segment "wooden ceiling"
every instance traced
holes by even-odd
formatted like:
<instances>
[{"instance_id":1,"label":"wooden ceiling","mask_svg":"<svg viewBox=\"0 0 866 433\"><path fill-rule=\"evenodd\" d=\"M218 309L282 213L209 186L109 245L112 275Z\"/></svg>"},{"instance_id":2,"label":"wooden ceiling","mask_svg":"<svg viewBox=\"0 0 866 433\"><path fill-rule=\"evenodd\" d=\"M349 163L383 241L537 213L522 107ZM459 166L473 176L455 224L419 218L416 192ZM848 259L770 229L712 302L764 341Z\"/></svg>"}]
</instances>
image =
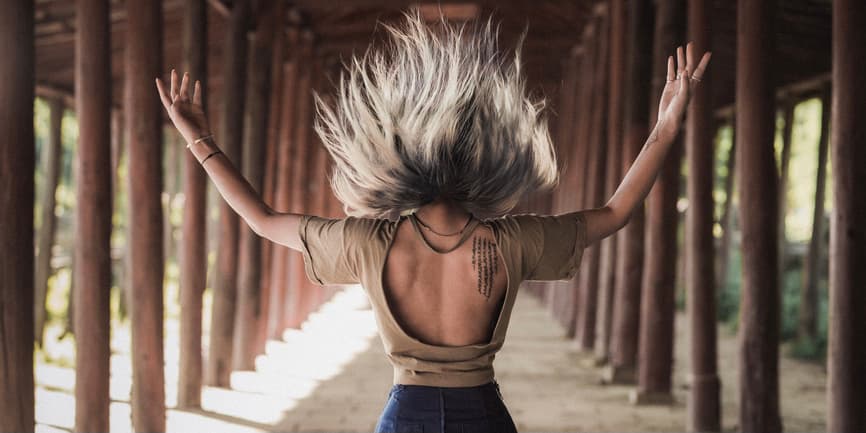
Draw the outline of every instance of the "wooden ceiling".
<instances>
[{"instance_id":1,"label":"wooden ceiling","mask_svg":"<svg viewBox=\"0 0 866 433\"><path fill-rule=\"evenodd\" d=\"M452 18L487 17L491 15L500 23L501 47L512 48L523 29L528 29L523 51L527 74L531 88L555 99L559 92L564 58L579 44L584 27L592 17L597 0L441 0L437 2L397 0L293 0L285 18L286 28L300 26L313 32L316 43L316 53L329 64L337 65L354 53L362 53L371 42L381 41L384 32L379 22L396 22L407 7L420 5L430 13L441 11ZM776 28L777 50L777 82L782 86L827 75L830 69L831 41L830 0L780 0ZM74 82L75 22L75 0L36 0L36 18L37 81L43 93L71 94ZM721 107L732 103L735 84L736 0L713 0L714 105ZM209 0L208 87L212 101L217 100L221 86L222 52L230 0ZM163 0L164 20L162 39L164 46L164 69L181 68L183 0ZM113 92L115 101L119 106L122 93L126 9L124 0L111 0Z\"/></svg>"}]
</instances>

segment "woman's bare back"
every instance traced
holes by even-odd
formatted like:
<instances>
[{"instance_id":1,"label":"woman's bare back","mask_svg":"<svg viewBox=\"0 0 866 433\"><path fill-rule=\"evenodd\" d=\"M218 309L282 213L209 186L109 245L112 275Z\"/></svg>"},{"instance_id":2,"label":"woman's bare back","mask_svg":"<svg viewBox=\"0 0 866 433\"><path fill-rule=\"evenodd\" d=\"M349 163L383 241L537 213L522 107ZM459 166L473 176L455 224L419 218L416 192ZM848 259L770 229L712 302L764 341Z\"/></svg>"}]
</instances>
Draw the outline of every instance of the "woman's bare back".
<instances>
[{"instance_id":1,"label":"woman's bare back","mask_svg":"<svg viewBox=\"0 0 866 433\"><path fill-rule=\"evenodd\" d=\"M442 346L459 346L489 343L504 299L507 282L506 271L491 229L483 224L477 224L459 248L447 253L436 253L426 246L408 217L400 223L388 254L383 275L383 285L390 310L406 334L427 344ZM440 250L450 249L460 238L456 236L450 237L438 236L425 231L424 235L432 246Z\"/></svg>"}]
</instances>

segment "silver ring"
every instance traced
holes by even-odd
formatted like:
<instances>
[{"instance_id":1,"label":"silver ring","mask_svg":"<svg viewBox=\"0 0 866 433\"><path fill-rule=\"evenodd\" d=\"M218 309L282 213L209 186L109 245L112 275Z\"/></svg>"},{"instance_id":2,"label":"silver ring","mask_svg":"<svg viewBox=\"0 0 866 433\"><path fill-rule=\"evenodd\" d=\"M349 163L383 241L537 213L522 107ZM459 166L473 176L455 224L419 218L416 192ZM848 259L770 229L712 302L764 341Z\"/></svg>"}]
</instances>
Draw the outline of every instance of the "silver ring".
<instances>
[{"instance_id":1,"label":"silver ring","mask_svg":"<svg viewBox=\"0 0 866 433\"><path fill-rule=\"evenodd\" d=\"M691 78L693 80L699 82L701 81L701 79L694 75L692 75Z\"/></svg>"}]
</instances>

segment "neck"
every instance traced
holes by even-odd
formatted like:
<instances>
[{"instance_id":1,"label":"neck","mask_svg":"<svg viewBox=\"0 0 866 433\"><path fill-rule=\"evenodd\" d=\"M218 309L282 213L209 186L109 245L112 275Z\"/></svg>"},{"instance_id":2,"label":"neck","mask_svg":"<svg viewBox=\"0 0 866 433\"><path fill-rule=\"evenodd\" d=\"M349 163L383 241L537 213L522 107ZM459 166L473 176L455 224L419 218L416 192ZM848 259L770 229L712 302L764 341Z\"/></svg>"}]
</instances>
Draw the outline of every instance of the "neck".
<instances>
[{"instance_id":1,"label":"neck","mask_svg":"<svg viewBox=\"0 0 866 433\"><path fill-rule=\"evenodd\" d=\"M427 225L439 232L451 233L462 229L466 224L471 214L454 203L446 200L438 199L421 207L416 212L416 216Z\"/></svg>"}]
</instances>

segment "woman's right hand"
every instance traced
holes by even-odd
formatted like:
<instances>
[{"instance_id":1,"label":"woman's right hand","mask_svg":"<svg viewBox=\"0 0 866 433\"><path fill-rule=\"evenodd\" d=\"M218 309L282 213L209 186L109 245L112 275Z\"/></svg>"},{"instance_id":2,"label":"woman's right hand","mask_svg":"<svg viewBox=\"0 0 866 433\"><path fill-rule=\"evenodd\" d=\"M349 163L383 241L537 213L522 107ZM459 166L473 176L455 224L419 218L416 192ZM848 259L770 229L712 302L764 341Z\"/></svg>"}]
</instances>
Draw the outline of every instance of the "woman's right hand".
<instances>
[{"instance_id":1,"label":"woman's right hand","mask_svg":"<svg viewBox=\"0 0 866 433\"><path fill-rule=\"evenodd\" d=\"M189 74L185 73L179 86L176 70L172 69L171 74L171 84L170 93L166 91L165 86L161 79L156 78L156 85L162 102L172 122L187 142L191 143L200 138L211 134L202 104L202 93L200 81L196 79L192 98L189 94Z\"/></svg>"}]
</instances>

